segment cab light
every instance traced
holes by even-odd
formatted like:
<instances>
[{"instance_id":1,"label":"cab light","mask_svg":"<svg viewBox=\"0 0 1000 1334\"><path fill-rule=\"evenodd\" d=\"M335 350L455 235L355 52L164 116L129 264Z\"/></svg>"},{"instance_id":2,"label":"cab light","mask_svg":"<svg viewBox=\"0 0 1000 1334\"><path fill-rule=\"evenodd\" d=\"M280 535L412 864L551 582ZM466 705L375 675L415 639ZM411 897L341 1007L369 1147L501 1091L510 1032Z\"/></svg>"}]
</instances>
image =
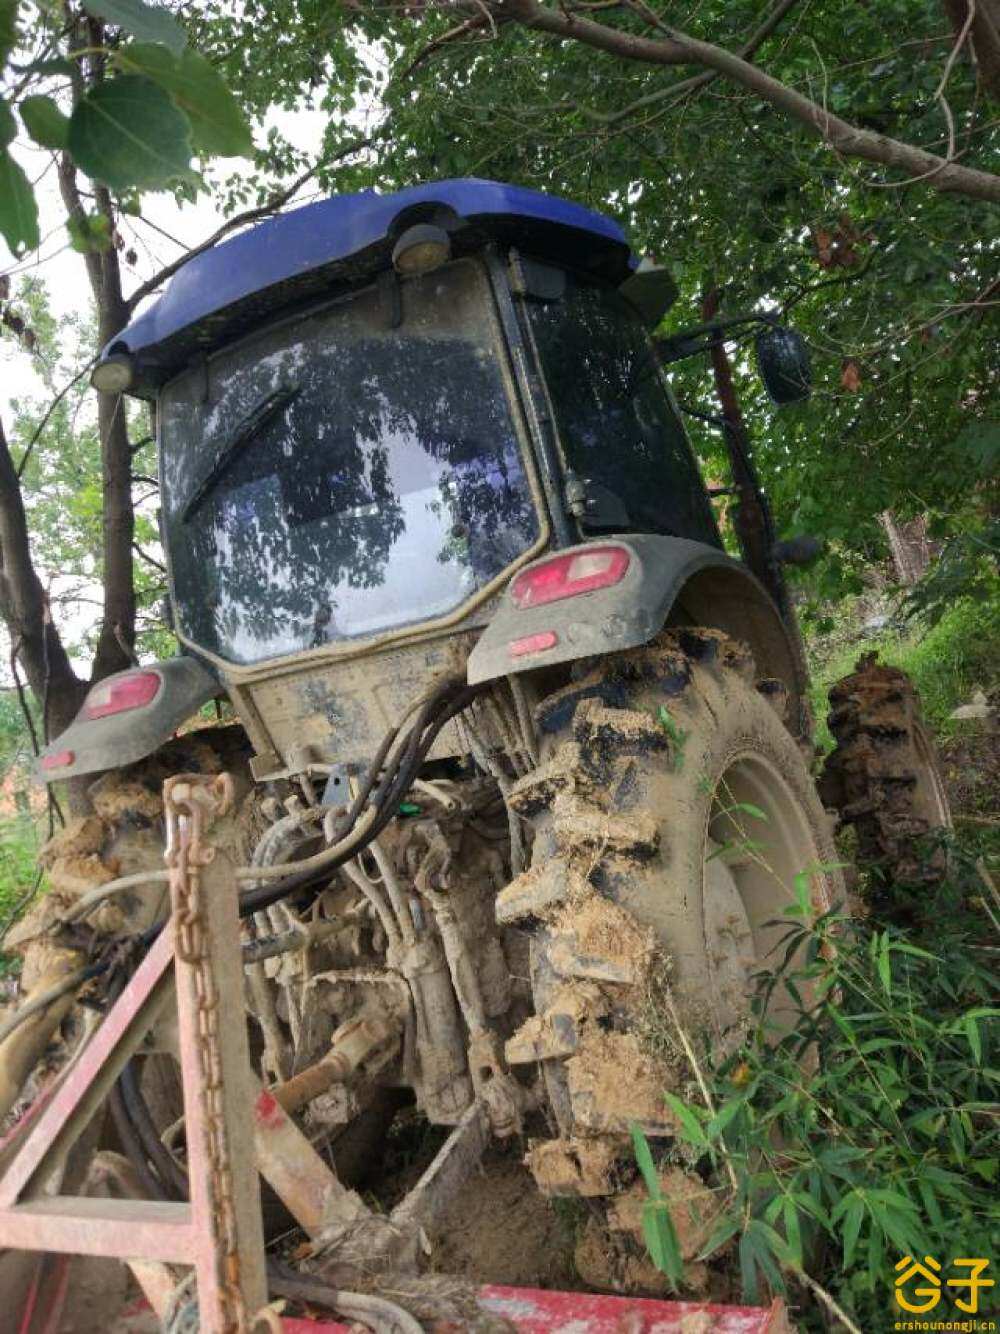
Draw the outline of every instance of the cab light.
<instances>
[{"instance_id":1,"label":"cab light","mask_svg":"<svg viewBox=\"0 0 1000 1334\"><path fill-rule=\"evenodd\" d=\"M518 657L549 650L558 644L558 637L554 631L543 631L509 642L509 654L513 657Z\"/></svg>"},{"instance_id":2,"label":"cab light","mask_svg":"<svg viewBox=\"0 0 1000 1334\"><path fill-rule=\"evenodd\" d=\"M75 752L71 750L63 750L49 755L43 756L40 761L40 766L44 772L68 767L75 762Z\"/></svg>"},{"instance_id":3,"label":"cab light","mask_svg":"<svg viewBox=\"0 0 1000 1334\"><path fill-rule=\"evenodd\" d=\"M88 695L82 712L88 720L94 720L139 708L151 702L159 691L161 682L159 675L149 670L109 678L93 688Z\"/></svg>"},{"instance_id":4,"label":"cab light","mask_svg":"<svg viewBox=\"0 0 1000 1334\"><path fill-rule=\"evenodd\" d=\"M630 554L627 549L617 546L596 546L585 551L558 556L525 570L515 578L511 587L511 596L516 608L524 609L583 594L598 589L614 585L621 581L629 568Z\"/></svg>"}]
</instances>

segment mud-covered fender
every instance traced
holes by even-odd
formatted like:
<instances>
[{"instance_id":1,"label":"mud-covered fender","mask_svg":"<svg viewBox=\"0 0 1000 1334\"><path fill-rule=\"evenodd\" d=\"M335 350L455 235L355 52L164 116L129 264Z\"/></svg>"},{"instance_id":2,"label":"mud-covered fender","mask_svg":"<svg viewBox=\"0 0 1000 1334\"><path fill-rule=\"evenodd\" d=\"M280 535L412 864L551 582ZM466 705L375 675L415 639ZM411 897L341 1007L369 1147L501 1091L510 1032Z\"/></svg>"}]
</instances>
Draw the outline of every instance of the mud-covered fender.
<instances>
[{"instance_id":1,"label":"mud-covered fender","mask_svg":"<svg viewBox=\"0 0 1000 1334\"><path fill-rule=\"evenodd\" d=\"M199 661L191 657L182 656L113 674L92 688L72 723L42 751L34 769L37 780L50 783L130 764L149 755L172 736L176 729L221 690L218 681ZM101 717L88 717L88 707L93 708L95 699L106 700L115 687L146 674L158 676L159 685L149 702Z\"/></svg>"},{"instance_id":2,"label":"mud-covered fender","mask_svg":"<svg viewBox=\"0 0 1000 1334\"><path fill-rule=\"evenodd\" d=\"M760 675L781 679L789 691L793 723L800 715L807 686L801 655L772 598L747 568L717 548L697 541L666 536L631 534L613 537L548 554L524 568L519 575L553 558L586 551L596 545L619 545L629 553L629 565L622 579L614 585L537 606L517 608L508 585L498 609L468 658L468 681L472 684L594 656L603 656L650 642L668 621L716 627L748 644L754 653Z\"/></svg>"}]
</instances>

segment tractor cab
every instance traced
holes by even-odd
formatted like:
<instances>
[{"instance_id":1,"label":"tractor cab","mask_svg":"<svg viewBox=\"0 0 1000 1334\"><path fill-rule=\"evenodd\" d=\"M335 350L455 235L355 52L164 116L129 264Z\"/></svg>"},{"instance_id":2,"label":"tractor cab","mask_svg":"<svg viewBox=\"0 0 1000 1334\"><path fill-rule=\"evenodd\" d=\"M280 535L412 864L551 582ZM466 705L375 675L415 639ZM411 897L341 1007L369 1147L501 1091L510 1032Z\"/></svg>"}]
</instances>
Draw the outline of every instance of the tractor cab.
<instances>
[{"instance_id":1,"label":"tractor cab","mask_svg":"<svg viewBox=\"0 0 1000 1334\"><path fill-rule=\"evenodd\" d=\"M41 765L50 781L139 758L211 695L228 690L255 746L260 778L365 758L422 679L456 665L476 679L566 662L647 640L687 574L705 567L740 569L725 556L704 486L650 334L675 296L668 275L634 255L617 223L584 207L528 190L475 179L427 184L387 197L370 192L328 199L278 216L192 259L174 276L163 296L107 346L93 376L96 387L149 399L158 440L162 534L173 619L185 663L145 668L146 694L113 680L96 689L143 703L121 710L84 711ZM538 588L492 627L505 589L540 558L544 602L597 593L563 625L537 622ZM754 585L750 601L768 598Z\"/></svg>"}]
</instances>

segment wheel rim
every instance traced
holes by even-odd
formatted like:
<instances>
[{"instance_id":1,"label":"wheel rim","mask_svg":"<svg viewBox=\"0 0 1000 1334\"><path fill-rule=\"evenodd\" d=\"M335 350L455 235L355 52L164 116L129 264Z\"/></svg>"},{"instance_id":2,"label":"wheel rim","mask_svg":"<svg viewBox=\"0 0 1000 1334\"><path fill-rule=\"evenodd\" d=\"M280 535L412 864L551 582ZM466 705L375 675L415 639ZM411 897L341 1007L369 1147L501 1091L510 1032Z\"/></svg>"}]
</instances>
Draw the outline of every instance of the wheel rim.
<instances>
[{"instance_id":1,"label":"wheel rim","mask_svg":"<svg viewBox=\"0 0 1000 1334\"><path fill-rule=\"evenodd\" d=\"M703 918L716 1038L727 1048L739 1042L748 1021L755 972L776 967L782 960L775 950L787 931L786 910L797 903L796 878L807 874L810 906L817 915L830 907L826 878L818 869L823 856L805 808L776 767L763 755L747 753L733 758L717 782L705 830L703 889ZM798 1019L798 1010L783 989L777 989L768 1007L767 1022L779 1033L789 1031Z\"/></svg>"}]
</instances>

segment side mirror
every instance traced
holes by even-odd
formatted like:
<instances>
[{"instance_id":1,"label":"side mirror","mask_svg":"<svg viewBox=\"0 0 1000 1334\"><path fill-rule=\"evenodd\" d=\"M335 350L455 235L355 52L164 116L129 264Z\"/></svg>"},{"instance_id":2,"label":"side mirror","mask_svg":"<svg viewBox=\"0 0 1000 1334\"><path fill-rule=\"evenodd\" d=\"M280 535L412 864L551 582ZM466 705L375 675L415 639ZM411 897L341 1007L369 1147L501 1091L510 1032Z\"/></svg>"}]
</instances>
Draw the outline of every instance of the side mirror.
<instances>
[{"instance_id":1,"label":"side mirror","mask_svg":"<svg viewBox=\"0 0 1000 1334\"><path fill-rule=\"evenodd\" d=\"M811 393L812 379L809 355L805 340L797 331L780 325L772 325L760 333L755 341L758 370L767 392L776 405L781 406L807 400Z\"/></svg>"}]
</instances>

